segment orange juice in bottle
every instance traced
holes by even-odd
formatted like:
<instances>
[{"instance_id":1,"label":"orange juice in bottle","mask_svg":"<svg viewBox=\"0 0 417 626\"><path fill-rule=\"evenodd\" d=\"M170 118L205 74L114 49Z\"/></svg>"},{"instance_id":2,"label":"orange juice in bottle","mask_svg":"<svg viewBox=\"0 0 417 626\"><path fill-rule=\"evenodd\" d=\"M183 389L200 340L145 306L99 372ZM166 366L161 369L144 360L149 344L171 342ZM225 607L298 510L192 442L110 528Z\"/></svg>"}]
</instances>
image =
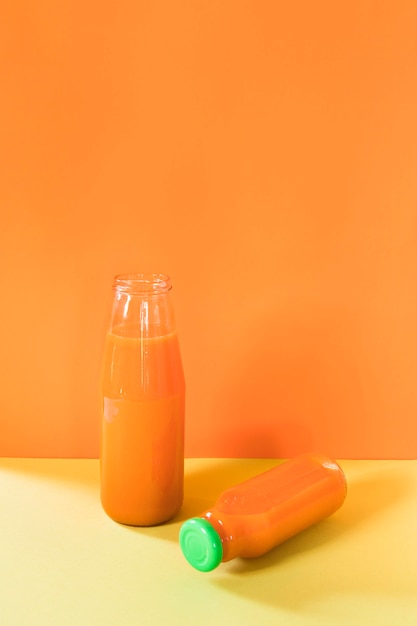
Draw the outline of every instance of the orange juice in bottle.
<instances>
[{"instance_id":1,"label":"orange juice in bottle","mask_svg":"<svg viewBox=\"0 0 417 626\"><path fill-rule=\"evenodd\" d=\"M104 510L114 520L125 524L141 526L159 524L171 518L181 507L183 495L184 451L184 416L185 388L183 371L170 294L170 278L161 274L127 274L117 276L114 281L114 296L110 326L106 338L102 379L102 413L100 459L101 500Z\"/></svg>"},{"instance_id":2,"label":"orange juice in bottle","mask_svg":"<svg viewBox=\"0 0 417 626\"><path fill-rule=\"evenodd\" d=\"M214 506L200 516L187 520L180 529L180 545L184 555L191 565L197 569L206 572L212 570L222 562L228 561L236 557L256 557L264 554L282 542L336 511L342 504L346 495L346 481L343 471L336 462L322 455L303 455L283 463L240 484L225 491L218 499Z\"/></svg>"}]
</instances>

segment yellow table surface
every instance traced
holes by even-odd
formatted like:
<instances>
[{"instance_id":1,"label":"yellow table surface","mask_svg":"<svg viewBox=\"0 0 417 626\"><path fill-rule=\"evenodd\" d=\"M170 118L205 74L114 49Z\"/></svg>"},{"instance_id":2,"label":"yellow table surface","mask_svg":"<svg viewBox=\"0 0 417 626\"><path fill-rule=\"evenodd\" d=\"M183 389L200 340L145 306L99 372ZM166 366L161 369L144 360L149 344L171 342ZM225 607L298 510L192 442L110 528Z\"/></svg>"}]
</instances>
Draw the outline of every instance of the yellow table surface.
<instances>
[{"instance_id":1,"label":"yellow table surface","mask_svg":"<svg viewBox=\"0 0 417 626\"><path fill-rule=\"evenodd\" d=\"M149 528L124 527L111 521L100 508L98 460L0 459L0 625L111 626L168 624L226 626L314 625L391 626L417 625L417 461L340 461L348 480L348 498L336 514L283 544L265 556L255 560L236 559L209 573L201 573L190 567L182 555L177 539L181 522L209 507L225 488L277 464L276 460L187 459L184 508L175 520L162 526Z\"/></svg>"}]
</instances>

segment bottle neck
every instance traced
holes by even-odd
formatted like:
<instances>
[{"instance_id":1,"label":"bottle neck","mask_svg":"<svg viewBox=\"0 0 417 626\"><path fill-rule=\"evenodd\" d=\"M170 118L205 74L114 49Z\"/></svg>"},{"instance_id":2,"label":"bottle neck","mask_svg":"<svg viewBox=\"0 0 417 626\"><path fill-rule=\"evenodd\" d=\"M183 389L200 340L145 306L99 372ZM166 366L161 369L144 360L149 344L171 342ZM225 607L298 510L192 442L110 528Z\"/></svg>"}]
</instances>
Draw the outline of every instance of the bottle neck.
<instances>
[{"instance_id":1,"label":"bottle neck","mask_svg":"<svg viewBox=\"0 0 417 626\"><path fill-rule=\"evenodd\" d=\"M218 515L215 509L211 509L202 515L203 519L209 521L214 530L218 533L221 541L223 553L222 561L225 562L240 556L244 552L245 542L245 538L239 523L239 519L240 518L226 515Z\"/></svg>"},{"instance_id":2,"label":"bottle neck","mask_svg":"<svg viewBox=\"0 0 417 626\"><path fill-rule=\"evenodd\" d=\"M114 295L112 312L110 324L110 331L117 335L132 338L149 338L169 335L175 331L175 323L170 293L172 287L169 277L163 274L123 274L115 277L113 287Z\"/></svg>"}]
</instances>

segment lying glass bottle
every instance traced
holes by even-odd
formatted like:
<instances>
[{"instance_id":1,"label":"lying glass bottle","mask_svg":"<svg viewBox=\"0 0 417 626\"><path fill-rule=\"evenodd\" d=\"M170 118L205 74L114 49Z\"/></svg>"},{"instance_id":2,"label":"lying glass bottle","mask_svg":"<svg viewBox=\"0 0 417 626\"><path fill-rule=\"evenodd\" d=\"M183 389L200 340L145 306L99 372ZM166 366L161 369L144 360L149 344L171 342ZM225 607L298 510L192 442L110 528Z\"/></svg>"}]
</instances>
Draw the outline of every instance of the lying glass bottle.
<instances>
[{"instance_id":1,"label":"lying glass bottle","mask_svg":"<svg viewBox=\"0 0 417 626\"><path fill-rule=\"evenodd\" d=\"M213 507L198 517L192 518L183 523L179 535L180 546L185 557L195 569L206 572L213 570L221 563L237 557L259 557L289 538L335 512L344 502L347 490L345 475L336 462L322 455L303 455L283 463L242 483L223 492Z\"/></svg>"}]
</instances>

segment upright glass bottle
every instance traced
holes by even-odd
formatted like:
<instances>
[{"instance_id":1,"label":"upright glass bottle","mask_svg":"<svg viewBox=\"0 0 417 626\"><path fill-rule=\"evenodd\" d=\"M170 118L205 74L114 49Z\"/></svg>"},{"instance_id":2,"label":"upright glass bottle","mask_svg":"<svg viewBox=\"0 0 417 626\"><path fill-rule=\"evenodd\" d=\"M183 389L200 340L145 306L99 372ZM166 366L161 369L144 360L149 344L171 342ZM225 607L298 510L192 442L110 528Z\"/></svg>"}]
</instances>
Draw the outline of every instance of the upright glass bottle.
<instances>
[{"instance_id":1,"label":"upright glass bottle","mask_svg":"<svg viewBox=\"0 0 417 626\"><path fill-rule=\"evenodd\" d=\"M174 516L183 503L185 383L170 294L171 284L168 276L161 274L125 274L114 277L114 295L110 325L106 339L101 388L102 394L102 418L100 460L101 498L103 508L114 521L130 525L143 526L159 524Z\"/></svg>"}]
</instances>

